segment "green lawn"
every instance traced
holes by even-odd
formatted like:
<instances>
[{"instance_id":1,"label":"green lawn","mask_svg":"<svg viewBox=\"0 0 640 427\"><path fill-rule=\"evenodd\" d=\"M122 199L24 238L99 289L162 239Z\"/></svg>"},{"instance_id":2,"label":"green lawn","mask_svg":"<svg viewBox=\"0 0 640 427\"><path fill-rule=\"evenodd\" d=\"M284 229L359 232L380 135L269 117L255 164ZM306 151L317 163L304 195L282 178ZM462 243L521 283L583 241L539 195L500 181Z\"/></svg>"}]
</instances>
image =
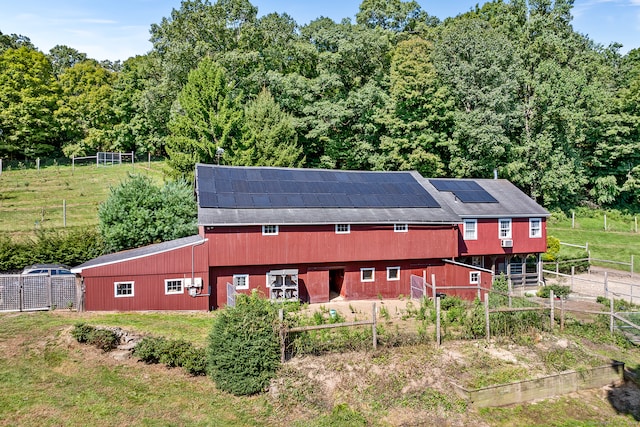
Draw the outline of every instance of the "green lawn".
<instances>
[{"instance_id":1,"label":"green lawn","mask_svg":"<svg viewBox=\"0 0 640 427\"><path fill-rule=\"evenodd\" d=\"M640 233L635 233L635 222L633 216L615 215L609 214L607 220L607 231L604 230L604 216L603 212L593 211L591 217L576 217L574 224L570 218L558 220L553 216L547 224L547 235L556 237L562 242L578 245L588 244L592 258L630 263L632 254L634 258L634 272L640 272ZM595 261L593 264L617 269L629 271L629 266ZM561 251L576 256L582 256L583 250L562 246Z\"/></svg>"},{"instance_id":2,"label":"green lawn","mask_svg":"<svg viewBox=\"0 0 640 427\"><path fill-rule=\"evenodd\" d=\"M99 204L107 198L111 187L119 184L131 173L148 175L158 183L162 182L164 175L164 162L153 162L149 165L145 162L132 166L131 164L99 167L94 164L73 167L69 166L51 166L39 169L21 169L3 170L0 176L0 232L4 232L16 237L30 236L36 228L61 229L64 224L63 206L66 202L66 227L84 227L98 225L97 212Z\"/></svg>"}]
</instances>

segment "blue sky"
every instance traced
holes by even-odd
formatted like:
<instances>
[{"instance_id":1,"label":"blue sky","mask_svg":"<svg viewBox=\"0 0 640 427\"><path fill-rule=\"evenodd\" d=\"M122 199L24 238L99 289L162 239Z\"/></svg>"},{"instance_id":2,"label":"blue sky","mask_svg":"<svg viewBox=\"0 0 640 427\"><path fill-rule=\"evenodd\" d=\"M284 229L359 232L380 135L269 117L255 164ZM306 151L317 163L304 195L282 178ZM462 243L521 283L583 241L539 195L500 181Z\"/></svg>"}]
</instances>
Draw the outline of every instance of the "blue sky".
<instances>
[{"instance_id":1,"label":"blue sky","mask_svg":"<svg viewBox=\"0 0 640 427\"><path fill-rule=\"evenodd\" d=\"M21 34L29 37L34 44L45 53L58 44L70 46L96 59L123 60L138 54L143 54L150 50L149 31L151 24L160 22L163 17L169 17L172 9L180 7L180 0L0 0L0 31L5 34ZM572 23L575 30L589 36L592 40L605 46L612 42L623 43L622 54L640 46L640 0L575 0L573 12L574 19ZM362 0L251 0L261 15L273 12L288 13L301 25L321 16L326 16L339 22L342 18L349 17L354 19ZM485 3L480 0L418 0L424 10L442 19L468 11L478 3Z\"/></svg>"}]
</instances>

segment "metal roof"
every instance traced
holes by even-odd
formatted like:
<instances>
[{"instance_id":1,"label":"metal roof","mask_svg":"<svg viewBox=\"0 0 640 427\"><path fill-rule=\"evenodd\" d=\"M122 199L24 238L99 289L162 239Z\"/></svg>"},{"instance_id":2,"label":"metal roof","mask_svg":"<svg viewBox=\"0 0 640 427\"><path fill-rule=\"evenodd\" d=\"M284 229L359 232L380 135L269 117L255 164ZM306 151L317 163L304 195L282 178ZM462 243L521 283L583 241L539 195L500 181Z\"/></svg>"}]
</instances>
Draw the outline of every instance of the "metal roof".
<instances>
[{"instance_id":1,"label":"metal roof","mask_svg":"<svg viewBox=\"0 0 640 427\"><path fill-rule=\"evenodd\" d=\"M238 167L197 164L196 169L196 190L198 198L198 224L206 226L226 225L303 224L333 224L337 223L366 224L412 223L419 224L454 224L459 222L458 216L443 202L439 201L440 196L437 191L426 189L422 177L416 172L384 172L281 168L265 167Z\"/></svg>"},{"instance_id":2,"label":"metal roof","mask_svg":"<svg viewBox=\"0 0 640 427\"><path fill-rule=\"evenodd\" d=\"M438 192L442 197L438 199L448 204L451 209L462 218L535 217L549 217L550 213L510 182L504 179L461 179L460 182L473 182L489 196L479 196L471 201L458 197L455 191L445 185L441 181L453 181L440 179L425 179L427 188L431 186L437 192L436 187L447 189Z\"/></svg>"},{"instance_id":3,"label":"metal roof","mask_svg":"<svg viewBox=\"0 0 640 427\"><path fill-rule=\"evenodd\" d=\"M82 264L71 269L74 274L82 273L83 270L120 262L141 258L181 248L202 243L207 240L198 235L194 235L174 240L146 246L134 249L103 255Z\"/></svg>"}]
</instances>

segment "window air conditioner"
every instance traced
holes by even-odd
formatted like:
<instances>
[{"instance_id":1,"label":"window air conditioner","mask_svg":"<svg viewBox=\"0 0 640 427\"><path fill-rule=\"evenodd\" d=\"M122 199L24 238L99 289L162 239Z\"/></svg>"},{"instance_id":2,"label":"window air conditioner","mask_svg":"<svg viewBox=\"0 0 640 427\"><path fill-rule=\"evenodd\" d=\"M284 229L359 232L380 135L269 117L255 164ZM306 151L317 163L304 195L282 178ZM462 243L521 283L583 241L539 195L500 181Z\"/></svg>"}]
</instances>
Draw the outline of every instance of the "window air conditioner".
<instances>
[{"instance_id":1,"label":"window air conditioner","mask_svg":"<svg viewBox=\"0 0 640 427\"><path fill-rule=\"evenodd\" d=\"M503 239L502 241L501 239L501 247L505 248L509 248L513 247L513 240L507 240Z\"/></svg>"}]
</instances>

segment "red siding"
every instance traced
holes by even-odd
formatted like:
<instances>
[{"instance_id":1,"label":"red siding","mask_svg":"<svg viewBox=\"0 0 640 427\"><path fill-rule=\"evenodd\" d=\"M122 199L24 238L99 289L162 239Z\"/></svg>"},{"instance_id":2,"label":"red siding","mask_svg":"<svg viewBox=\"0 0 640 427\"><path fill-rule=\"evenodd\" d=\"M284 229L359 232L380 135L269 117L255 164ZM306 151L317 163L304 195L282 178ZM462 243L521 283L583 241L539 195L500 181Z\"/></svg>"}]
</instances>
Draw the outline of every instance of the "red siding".
<instances>
[{"instance_id":1,"label":"red siding","mask_svg":"<svg viewBox=\"0 0 640 427\"><path fill-rule=\"evenodd\" d=\"M458 231L454 226L410 226L408 232L394 232L393 226L364 226L352 225L350 234L336 234L334 226L280 226L278 235L263 236L261 226L245 227L217 227L206 234L212 249L209 255L210 266L259 265L286 264L344 263L363 260L403 260L453 257L457 255L457 245Z\"/></svg>"},{"instance_id":2,"label":"red siding","mask_svg":"<svg viewBox=\"0 0 640 427\"><path fill-rule=\"evenodd\" d=\"M92 268L84 269L82 273L86 290L85 299L85 309L91 311L107 310L112 311L149 310L210 310L209 297L191 297L185 288L183 294L165 295L165 279L171 279L190 278L193 265L194 275L203 279L202 293L207 294L208 288L207 243L193 247L193 262L192 258L192 247L190 246L145 257ZM115 282L127 282L134 281L134 297L115 297Z\"/></svg>"},{"instance_id":3,"label":"red siding","mask_svg":"<svg viewBox=\"0 0 640 427\"><path fill-rule=\"evenodd\" d=\"M542 253L546 251L546 220L542 217L542 236L539 238L533 238L529 237L529 218L512 218L512 234L513 248L502 248L498 230L498 218L494 219L477 219L477 240L464 240L463 235L464 231L462 226L460 227L459 242L459 256L476 255L525 254Z\"/></svg>"}]
</instances>

